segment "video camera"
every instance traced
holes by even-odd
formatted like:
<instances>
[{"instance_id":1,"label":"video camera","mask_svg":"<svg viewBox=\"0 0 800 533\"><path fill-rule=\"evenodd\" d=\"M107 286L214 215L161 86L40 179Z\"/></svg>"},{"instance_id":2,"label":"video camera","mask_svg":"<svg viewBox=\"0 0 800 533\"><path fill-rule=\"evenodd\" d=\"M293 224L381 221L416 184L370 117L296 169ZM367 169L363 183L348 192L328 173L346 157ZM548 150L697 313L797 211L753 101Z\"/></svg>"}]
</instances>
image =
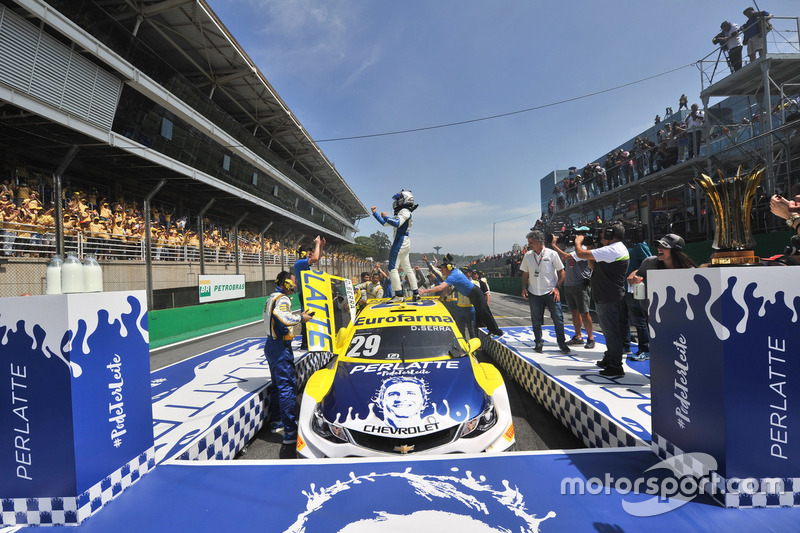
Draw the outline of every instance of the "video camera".
<instances>
[{"instance_id":1,"label":"video camera","mask_svg":"<svg viewBox=\"0 0 800 533\"><path fill-rule=\"evenodd\" d=\"M601 230L600 226L594 225L590 226L574 226L566 229L560 232L553 232L557 239L557 244L564 246L570 246L574 245L576 235L584 235L583 246L590 246L599 241L599 237Z\"/></svg>"}]
</instances>

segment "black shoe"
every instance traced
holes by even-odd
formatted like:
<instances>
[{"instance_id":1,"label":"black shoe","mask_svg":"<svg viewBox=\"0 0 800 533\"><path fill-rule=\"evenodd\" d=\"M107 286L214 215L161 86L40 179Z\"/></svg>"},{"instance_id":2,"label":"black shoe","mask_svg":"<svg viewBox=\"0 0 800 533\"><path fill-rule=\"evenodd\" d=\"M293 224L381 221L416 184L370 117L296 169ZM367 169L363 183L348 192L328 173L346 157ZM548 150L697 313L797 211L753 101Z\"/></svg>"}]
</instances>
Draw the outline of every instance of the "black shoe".
<instances>
[{"instance_id":1,"label":"black shoe","mask_svg":"<svg viewBox=\"0 0 800 533\"><path fill-rule=\"evenodd\" d=\"M593 339L589 339L585 345L584 346L585 349L594 349L595 347L595 342Z\"/></svg>"},{"instance_id":2,"label":"black shoe","mask_svg":"<svg viewBox=\"0 0 800 533\"><path fill-rule=\"evenodd\" d=\"M558 346L563 354L567 354L571 351L568 345L566 344L562 344Z\"/></svg>"},{"instance_id":3,"label":"black shoe","mask_svg":"<svg viewBox=\"0 0 800 533\"><path fill-rule=\"evenodd\" d=\"M600 361L597 361L596 364L599 367L604 369L608 367L610 363L605 358Z\"/></svg>"},{"instance_id":4,"label":"black shoe","mask_svg":"<svg viewBox=\"0 0 800 533\"><path fill-rule=\"evenodd\" d=\"M625 374L624 370L620 369L610 368L612 367L606 367L598 373L601 375L607 377L623 377Z\"/></svg>"},{"instance_id":5,"label":"black shoe","mask_svg":"<svg viewBox=\"0 0 800 533\"><path fill-rule=\"evenodd\" d=\"M565 344L570 345L583 345L584 343L581 337L573 337L573 338Z\"/></svg>"},{"instance_id":6,"label":"black shoe","mask_svg":"<svg viewBox=\"0 0 800 533\"><path fill-rule=\"evenodd\" d=\"M543 341L537 341L535 344L534 351L538 353L542 353L543 349Z\"/></svg>"}]
</instances>

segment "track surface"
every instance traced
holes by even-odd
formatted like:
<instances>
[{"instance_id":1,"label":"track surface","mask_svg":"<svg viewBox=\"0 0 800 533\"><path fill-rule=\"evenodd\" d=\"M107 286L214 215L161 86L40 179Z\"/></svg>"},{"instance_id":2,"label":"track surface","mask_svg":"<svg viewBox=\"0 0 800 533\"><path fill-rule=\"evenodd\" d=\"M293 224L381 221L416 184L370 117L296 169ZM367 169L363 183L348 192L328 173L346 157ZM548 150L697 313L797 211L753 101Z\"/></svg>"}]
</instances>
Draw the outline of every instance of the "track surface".
<instances>
[{"instance_id":1,"label":"track surface","mask_svg":"<svg viewBox=\"0 0 800 533\"><path fill-rule=\"evenodd\" d=\"M501 370L507 386L515 428L516 442L516 449L522 451L584 448L583 443ZM258 323L222 333L209 336L179 345L156 350L151 353L151 370L155 370L193 356L231 343L243 338L264 336L263 324ZM500 327L530 326L530 317L528 305L522 298L502 294L492 293L490 307ZM243 459L276 459L282 456L281 436L269 433L265 428L255 436L239 457ZM489 361L488 356L479 351L478 358L483 361ZM549 316L546 312L545 324L549 324ZM283 456L289 451L284 448ZM570 319L565 316L568 324Z\"/></svg>"}]
</instances>

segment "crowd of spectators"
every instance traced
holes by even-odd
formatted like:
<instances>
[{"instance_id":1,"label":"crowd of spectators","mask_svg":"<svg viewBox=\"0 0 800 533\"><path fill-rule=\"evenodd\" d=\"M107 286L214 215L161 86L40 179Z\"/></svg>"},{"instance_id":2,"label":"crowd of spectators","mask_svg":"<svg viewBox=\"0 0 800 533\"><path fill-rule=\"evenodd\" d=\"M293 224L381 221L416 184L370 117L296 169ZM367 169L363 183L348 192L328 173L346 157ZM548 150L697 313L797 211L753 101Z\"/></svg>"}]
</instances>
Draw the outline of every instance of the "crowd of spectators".
<instances>
[{"instance_id":1,"label":"crowd of spectators","mask_svg":"<svg viewBox=\"0 0 800 533\"><path fill-rule=\"evenodd\" d=\"M93 189L84 190L66 185L62 195L62 208L65 249L69 251L82 250L83 254L93 254L100 260L142 259L144 235L146 225L143 211L138 202L121 197L112 200ZM0 183L0 257L51 257L55 252L55 208L52 191L44 179L24 178L6 179ZM151 230L152 258L156 261L186 261L199 260L200 236L191 218L184 214L178 216L173 206L153 206L152 211ZM204 259L213 262L234 262L236 248L234 229L205 218L203 235ZM262 247L260 234L242 226L239 231L239 260L246 263L257 263L261 261ZM296 243L287 241L283 249L278 239L273 236L265 236L263 250L269 262L279 262L282 253L288 260L294 257ZM327 254L332 259L356 260L347 254Z\"/></svg>"},{"instance_id":2,"label":"crowd of spectators","mask_svg":"<svg viewBox=\"0 0 800 533\"><path fill-rule=\"evenodd\" d=\"M680 120L676 121L671 107L666 107L664 120L656 116L657 131L655 141L639 135L635 138L630 149L621 148L610 151L602 163L593 162L580 169L570 166L568 176L556 184L553 190L553 197L548 206L548 215L598 195L641 179L646 176L698 156L701 143L745 130L757 135L760 115L745 116L735 124L714 125L707 140L701 136L705 117L697 104L687 105L686 95L681 95L679 102L679 111L685 106L689 112ZM773 124L784 116L786 123L800 120L800 96L787 96L772 108Z\"/></svg>"}]
</instances>

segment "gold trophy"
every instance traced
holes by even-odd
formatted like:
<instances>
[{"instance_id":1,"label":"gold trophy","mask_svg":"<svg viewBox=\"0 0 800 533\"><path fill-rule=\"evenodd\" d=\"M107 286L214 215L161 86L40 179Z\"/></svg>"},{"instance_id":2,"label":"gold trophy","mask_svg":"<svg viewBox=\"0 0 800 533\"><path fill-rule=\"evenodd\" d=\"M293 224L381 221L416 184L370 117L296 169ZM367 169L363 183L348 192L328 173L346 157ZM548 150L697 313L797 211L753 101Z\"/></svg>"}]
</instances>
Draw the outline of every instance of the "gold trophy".
<instances>
[{"instance_id":1,"label":"gold trophy","mask_svg":"<svg viewBox=\"0 0 800 533\"><path fill-rule=\"evenodd\" d=\"M760 258L754 255L753 249L756 244L751 232L750 213L756 190L763 176L765 168L757 168L745 176L741 174L741 165L734 176L725 178L720 170L716 170L719 178L716 182L709 176L704 174L694 180L705 193L714 213L715 229L713 247L716 251L711 255L711 266L756 264L760 264Z\"/></svg>"}]
</instances>

